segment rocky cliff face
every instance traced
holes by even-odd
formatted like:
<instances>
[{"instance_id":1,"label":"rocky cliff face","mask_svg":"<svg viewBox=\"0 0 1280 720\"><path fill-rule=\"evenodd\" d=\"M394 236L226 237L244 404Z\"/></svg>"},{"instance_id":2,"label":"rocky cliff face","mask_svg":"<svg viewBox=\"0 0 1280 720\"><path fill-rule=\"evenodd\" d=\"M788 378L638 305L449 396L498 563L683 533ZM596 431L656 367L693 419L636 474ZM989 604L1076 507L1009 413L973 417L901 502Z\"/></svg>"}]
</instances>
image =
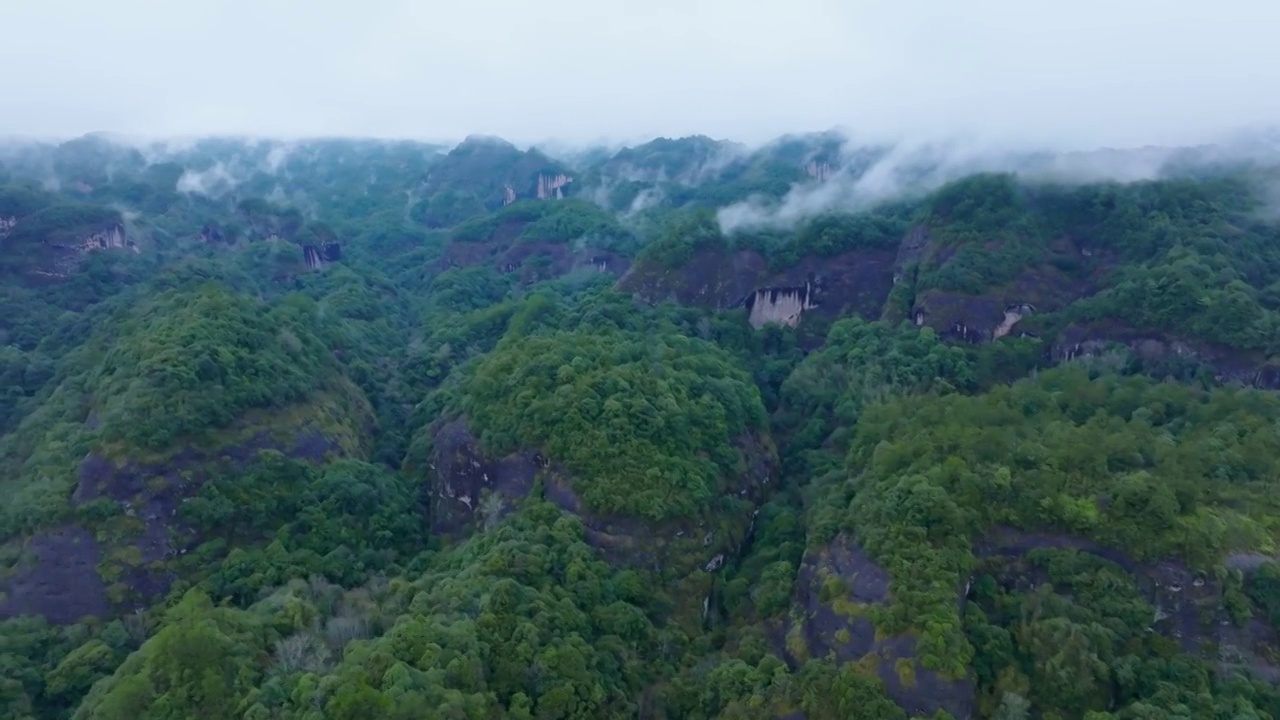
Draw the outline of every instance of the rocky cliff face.
<instances>
[{"instance_id":1,"label":"rocky cliff face","mask_svg":"<svg viewBox=\"0 0 1280 720\"><path fill-rule=\"evenodd\" d=\"M920 666L913 635L885 636L873 625L874 610L892 600L893 586L889 573L866 554L854 539L842 533L826 546L807 551L797 576L792 614L773 629L775 650L794 666L808 658L832 655L838 662L855 662L876 674L884 683L887 695L915 718L945 710L957 719L973 717L976 702L973 678L947 678ZM1182 651L1201 657L1226 672L1242 670L1268 682L1280 682L1280 641L1274 629L1256 616L1237 626L1225 608L1223 583L1215 577L1196 572L1178 560L1138 564L1121 551L1070 535L997 527L974 544L978 573L991 574L1008 587L1028 591L1048 580L1024 561L1029 552L1039 549L1074 550L1093 554L1117 565L1133 576L1153 609L1150 630L1176 640ZM1225 565L1247 573L1271 556L1228 556ZM974 576L956 591L956 604L962 611Z\"/></svg>"},{"instance_id":2,"label":"rocky cliff face","mask_svg":"<svg viewBox=\"0 0 1280 720\"><path fill-rule=\"evenodd\" d=\"M123 227L118 224L94 229L75 236L69 240L44 242L37 252L37 265L29 270L33 276L57 280L68 278L80 265L90 253L101 251L130 251L136 253L141 252L136 243L128 237ZM16 224L16 220L9 227L9 232Z\"/></svg>"},{"instance_id":3,"label":"rocky cliff face","mask_svg":"<svg viewBox=\"0 0 1280 720\"><path fill-rule=\"evenodd\" d=\"M939 291L931 291L918 298L912 310L912 321L918 326L930 326L942 336L954 341L975 344L993 341L1007 336L1021 337L1031 334L1018 328L1020 322L1035 312L1035 306L1028 302L1010 301L998 296L975 296Z\"/></svg>"},{"instance_id":4,"label":"rocky cliff face","mask_svg":"<svg viewBox=\"0 0 1280 720\"><path fill-rule=\"evenodd\" d=\"M835 173L834 167L830 163L814 160L807 162L804 169L807 176L820 182L824 182L831 178Z\"/></svg>"},{"instance_id":5,"label":"rocky cliff face","mask_svg":"<svg viewBox=\"0 0 1280 720\"><path fill-rule=\"evenodd\" d=\"M799 324L803 312L817 308L811 282L801 287L762 288L757 290L746 299L745 304L748 314L748 320L752 327L758 329L770 323L794 327Z\"/></svg>"},{"instance_id":6,"label":"rocky cliff face","mask_svg":"<svg viewBox=\"0 0 1280 720\"><path fill-rule=\"evenodd\" d=\"M71 505L79 509L92 502L117 505L124 514L106 526L95 528L78 520L43 531L23 540L17 563L0 575L0 618L27 614L43 616L52 623L73 623L90 616L105 619L149 606L166 593L176 577L168 562L194 548L202 541L180 518L178 511L184 501L195 494L207 478L207 469L220 462L239 469L251 462L261 450L275 449L295 458L320 463L329 452L341 452L341 446L316 432L300 431L287 443L265 433L213 453L185 449L162 463L114 463L97 454L89 454L80 465Z\"/></svg>"},{"instance_id":7,"label":"rocky cliff face","mask_svg":"<svg viewBox=\"0 0 1280 720\"><path fill-rule=\"evenodd\" d=\"M654 304L667 301L715 310L727 310L741 304L757 287L765 285L769 274L767 261L754 251L721 252L708 250L698 252L686 263L674 268L647 261L637 262L618 282L618 289L635 294L643 301Z\"/></svg>"},{"instance_id":8,"label":"rocky cliff face","mask_svg":"<svg viewBox=\"0 0 1280 720\"><path fill-rule=\"evenodd\" d=\"M1239 627L1232 620L1225 606L1223 584L1218 578L1197 572L1178 559L1148 563L1135 562L1125 552L1070 535L1045 532L1029 532L1001 526L975 544L975 554L984 561L987 571L992 572L1007 586L1033 587L1045 580L1023 561L1029 552L1039 549L1073 550L1092 554L1117 565L1133 576L1154 610L1150 629L1177 641L1183 652L1198 656L1223 669L1243 669L1269 682L1280 682L1280 641L1274 629L1255 616ZM1260 560L1275 560L1270 557L1239 555L1225 558L1225 566L1246 572L1256 569Z\"/></svg>"},{"instance_id":9,"label":"rocky cliff face","mask_svg":"<svg viewBox=\"0 0 1280 720\"><path fill-rule=\"evenodd\" d=\"M572 477L563 467L531 448L501 458L487 456L470 430L464 417L441 422L432 430L433 450L425 479L433 531L455 537L490 527L539 487L544 498L583 521L588 541L612 562L685 576L698 573L715 573L744 541L750 527L750 514L737 518L694 518L657 524L636 518L592 513L572 489ZM729 492L751 499L759 497L776 472L777 458L771 444L761 438L743 437L738 443L747 459L747 472L736 480Z\"/></svg>"},{"instance_id":10,"label":"rocky cliff face","mask_svg":"<svg viewBox=\"0 0 1280 720\"><path fill-rule=\"evenodd\" d=\"M562 199L564 196L563 188L573 182L573 178L562 173L556 174L547 174L543 173L538 175L536 190L536 197L541 200L546 199Z\"/></svg>"},{"instance_id":11,"label":"rocky cliff face","mask_svg":"<svg viewBox=\"0 0 1280 720\"><path fill-rule=\"evenodd\" d=\"M440 271L453 267L470 267L478 265L487 265L502 273L519 275L522 284L528 285L578 272L598 272L621 277L631 267L631 261L626 257L609 251L589 248L575 248L566 243L546 242L515 242L525 223L509 222L498 228L487 242L454 242L447 246L443 255L435 264L434 269Z\"/></svg>"},{"instance_id":12,"label":"rocky cliff face","mask_svg":"<svg viewBox=\"0 0 1280 720\"><path fill-rule=\"evenodd\" d=\"M827 258L810 256L783 271L772 271L764 257L753 251L702 250L676 268L651 261L638 261L619 279L617 287L649 303L668 301L718 311L742 311L756 329L772 324L805 329L807 317L827 320L855 315L872 321L884 316L891 291L906 289L909 306L894 311L918 326L928 326L949 341L980 345L1005 338L1039 338L1045 324L1033 318L1060 312L1106 287L1106 275L1116 260L1068 236L1051 243L1051 255L1057 260L1075 256L1089 256L1089 262L1077 267L1063 261L1064 270L1052 262L1026 268L1003 284L976 294L926 287L917 290L924 269L939 270L955 258L955 249L940 246L926 225L916 226L906 233L896 250L859 250ZM1205 368L1220 382L1280 390L1280 360L1269 359L1263 354L1181 339L1159 331L1139 330L1112 320L1074 323L1043 337L1048 344L1045 359L1054 362L1104 356L1119 349L1137 359L1145 369L1157 375L1194 375L1198 368ZM821 341L802 337L802 344Z\"/></svg>"},{"instance_id":13,"label":"rocky cliff face","mask_svg":"<svg viewBox=\"0 0 1280 720\"><path fill-rule=\"evenodd\" d=\"M1060 334L1050 353L1054 362L1067 362L1084 358L1102 358L1118 350L1129 353L1148 371L1161 375L1192 374L1202 368L1209 371L1218 382L1280 391L1280 366L1260 352L1243 351L1210 343L1189 341L1169 337L1162 333L1134 328L1118 321L1102 320L1068 325Z\"/></svg>"},{"instance_id":14,"label":"rocky cliff face","mask_svg":"<svg viewBox=\"0 0 1280 720\"><path fill-rule=\"evenodd\" d=\"M1034 312L1034 307L1027 303L1020 303L1005 308L1004 316L1001 322L993 331L993 339L998 339L1007 336L1023 318Z\"/></svg>"},{"instance_id":15,"label":"rocky cliff face","mask_svg":"<svg viewBox=\"0 0 1280 720\"><path fill-rule=\"evenodd\" d=\"M341 247L339 243L325 243L319 246L311 245L303 245L304 260L308 268L314 270L321 269L325 264L337 261L341 258Z\"/></svg>"},{"instance_id":16,"label":"rocky cliff face","mask_svg":"<svg viewBox=\"0 0 1280 720\"><path fill-rule=\"evenodd\" d=\"M929 287L917 292L910 313L915 325L930 327L944 337L958 342L983 343L1009 336L1023 336L1026 332L1017 326L1035 312L1052 312L1062 310L1077 299L1093 293L1095 289L1087 278L1073 277L1050 265L1026 269L1006 284L974 294ZM955 255L953 249L936 247L927 228L914 228L904 239L896 260L896 279L901 282L912 282L915 278L906 276L928 267L935 272L947 265Z\"/></svg>"},{"instance_id":17,"label":"rocky cliff face","mask_svg":"<svg viewBox=\"0 0 1280 720\"><path fill-rule=\"evenodd\" d=\"M440 425L434 432L434 452L429 466L430 476L427 481L432 530L445 535L458 536L477 528L484 529L511 511L516 503L531 493L539 472L549 467L548 461L536 451L522 451L503 458L488 458L471 434L464 419L458 418Z\"/></svg>"},{"instance_id":18,"label":"rocky cliff face","mask_svg":"<svg viewBox=\"0 0 1280 720\"><path fill-rule=\"evenodd\" d=\"M912 635L883 636L876 629L871 619L874 609L890 601L892 588L889 574L870 559L852 538L841 534L827 546L807 551L797 577L791 617L779 628L777 648L793 667L809 658L832 655L840 662L858 662L882 680L887 695L914 717L930 716L943 709L959 720L973 715L975 687L971 678L946 678L923 667L916 654L916 640Z\"/></svg>"},{"instance_id":19,"label":"rocky cliff face","mask_svg":"<svg viewBox=\"0 0 1280 720\"><path fill-rule=\"evenodd\" d=\"M136 249L135 245L126 238L123 227L114 226L93 232L81 238L78 249L85 251L89 251L101 249L116 249L127 248Z\"/></svg>"},{"instance_id":20,"label":"rocky cliff face","mask_svg":"<svg viewBox=\"0 0 1280 720\"><path fill-rule=\"evenodd\" d=\"M784 271L772 271L763 257L753 251L701 251L681 267L669 268L654 263L638 262L618 282L619 289L633 293L646 302L655 303L667 300L714 310L741 310L756 329L773 322L794 327L802 324L804 317L812 315L826 319L855 315L868 319L877 319L893 285L894 251L852 251L830 258L807 257Z\"/></svg>"}]
</instances>

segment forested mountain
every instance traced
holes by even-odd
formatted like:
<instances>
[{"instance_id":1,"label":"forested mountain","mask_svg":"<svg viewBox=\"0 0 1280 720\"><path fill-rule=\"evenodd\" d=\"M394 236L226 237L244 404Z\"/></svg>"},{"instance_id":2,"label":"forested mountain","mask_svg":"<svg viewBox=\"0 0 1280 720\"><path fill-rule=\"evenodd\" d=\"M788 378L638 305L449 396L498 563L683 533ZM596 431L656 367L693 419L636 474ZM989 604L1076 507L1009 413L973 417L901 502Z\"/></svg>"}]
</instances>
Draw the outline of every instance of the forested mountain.
<instances>
[{"instance_id":1,"label":"forested mountain","mask_svg":"<svg viewBox=\"0 0 1280 720\"><path fill-rule=\"evenodd\" d=\"M907 718L1280 719L1280 227L1273 203L1280 167L1273 156L1199 149L953 159L928 149L866 146L826 133L789 136L755 149L698 135L576 155L581 165L476 135L455 146L334 139L293 142L229 139L143 144L94 135L61 144L8 144L0 156L0 718L622 718L798 720Z\"/></svg>"}]
</instances>

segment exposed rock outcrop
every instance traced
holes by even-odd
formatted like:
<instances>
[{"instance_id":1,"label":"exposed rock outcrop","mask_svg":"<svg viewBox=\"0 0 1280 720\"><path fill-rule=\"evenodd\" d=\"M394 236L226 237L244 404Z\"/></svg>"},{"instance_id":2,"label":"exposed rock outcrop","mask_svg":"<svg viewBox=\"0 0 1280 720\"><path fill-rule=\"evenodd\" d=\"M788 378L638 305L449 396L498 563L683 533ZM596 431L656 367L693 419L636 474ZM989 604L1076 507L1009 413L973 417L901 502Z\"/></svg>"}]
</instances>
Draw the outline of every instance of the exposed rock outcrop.
<instances>
[{"instance_id":1,"label":"exposed rock outcrop","mask_svg":"<svg viewBox=\"0 0 1280 720\"><path fill-rule=\"evenodd\" d=\"M1128 353L1141 364L1145 371L1158 375L1189 375L1201 369L1208 370L1218 382L1280 391L1280 367L1260 352L1245 351L1209 343L1188 341L1171 337L1157 331L1136 329L1118 321L1103 320L1070 325L1061 332L1051 352L1054 362L1067 362L1084 358L1101 358L1119 350L1122 355Z\"/></svg>"},{"instance_id":2,"label":"exposed rock outcrop","mask_svg":"<svg viewBox=\"0 0 1280 720\"><path fill-rule=\"evenodd\" d=\"M945 710L958 720L972 717L976 689L971 678L947 678L923 667L917 658L915 637L909 635L881 637L870 618L872 609L891 600L891 585L889 573L870 559L862 548L850 537L842 533L825 548L807 551L797 576L792 617L781 630L784 637L780 651L793 667L808 658L833 655L838 662L857 662L877 675L884 684L886 694L913 717L931 716L939 710Z\"/></svg>"},{"instance_id":3,"label":"exposed rock outcrop","mask_svg":"<svg viewBox=\"0 0 1280 720\"><path fill-rule=\"evenodd\" d=\"M827 181L835 174L835 170L831 164L823 161L811 160L805 164L805 172L811 178L823 182Z\"/></svg>"},{"instance_id":4,"label":"exposed rock outcrop","mask_svg":"<svg viewBox=\"0 0 1280 720\"><path fill-rule=\"evenodd\" d=\"M13 216L8 216L6 217L0 217L0 239L6 238L18 224L18 219Z\"/></svg>"},{"instance_id":5,"label":"exposed rock outcrop","mask_svg":"<svg viewBox=\"0 0 1280 720\"><path fill-rule=\"evenodd\" d=\"M303 245L304 259L307 267L314 270L322 268L325 264L339 260L341 257L341 248L339 243L325 243L318 247L314 245Z\"/></svg>"},{"instance_id":6,"label":"exposed rock outcrop","mask_svg":"<svg viewBox=\"0 0 1280 720\"><path fill-rule=\"evenodd\" d=\"M891 601L893 588L889 572L874 562L852 538L842 533L825 547L807 551L797 575L792 614L775 629L774 648L793 666L811 657L833 656L838 662L854 662L876 674L884 683L887 695L914 717L929 716L944 709L957 719L971 717L975 707L975 685L972 678L946 678L923 667L918 660L913 635L885 636L872 624L873 609ZM1215 576L1197 572L1178 560L1138 563L1123 552L1076 536L1050 532L1030 532L999 526L973 544L981 573L992 572L1005 584L1028 592L1048 579L1025 561L1026 554L1039 549L1073 550L1093 554L1130 573L1153 608L1150 629L1177 641L1183 651L1202 658L1225 671L1245 670L1266 682L1280 682L1280 636L1257 616L1237 626L1226 609L1222 584ZM1247 573L1277 558L1257 553L1226 558L1225 565ZM972 578L956 591L957 608L962 610Z\"/></svg>"},{"instance_id":7,"label":"exposed rock outcrop","mask_svg":"<svg viewBox=\"0 0 1280 720\"><path fill-rule=\"evenodd\" d=\"M1034 324L1025 322L1032 313L1053 313L1063 310L1081 298L1094 294L1105 277L1110 260L1101 256L1086 262L1079 262L1079 251L1074 238L1065 235L1048 243L1049 254L1043 259L977 292L956 289L977 285L973 279L974 249L979 253L999 253L1005 244L1016 240L993 238L976 245L969 241L959 243L935 237L933 229L919 224L907 232L899 246L895 262L895 283L909 282L915 294L909 317L917 325L930 327L943 337L953 341L978 344L1010 337L1036 336ZM949 266L953 261L965 266L954 274Z\"/></svg>"},{"instance_id":8,"label":"exposed rock outcrop","mask_svg":"<svg viewBox=\"0 0 1280 720\"><path fill-rule=\"evenodd\" d=\"M536 197L541 200L544 199L562 199L564 196L563 188L573 182L573 178L562 173L554 174L542 173L538 175L536 190Z\"/></svg>"},{"instance_id":9,"label":"exposed rock outcrop","mask_svg":"<svg viewBox=\"0 0 1280 720\"><path fill-rule=\"evenodd\" d=\"M1008 306L1004 312L1004 317L1000 324L992 332L993 339L998 339L1008 335L1015 325L1028 315L1034 312L1034 307L1027 303L1021 303Z\"/></svg>"},{"instance_id":10,"label":"exposed rock outcrop","mask_svg":"<svg viewBox=\"0 0 1280 720\"><path fill-rule=\"evenodd\" d=\"M753 251L730 252L707 250L696 253L686 264L672 268L652 262L638 262L618 281L618 288L634 294L649 304L668 301L715 310L743 309L752 325L759 328L772 322L796 326L805 315L813 315L827 320L854 315L870 320L878 318L893 284L894 251L861 250L830 257L806 257L784 271L772 271L763 257Z\"/></svg>"},{"instance_id":11,"label":"exposed rock outcrop","mask_svg":"<svg viewBox=\"0 0 1280 720\"><path fill-rule=\"evenodd\" d=\"M111 614L111 603L107 600L106 585L96 570L104 551L92 532L75 525L64 525L41 533L28 540L15 567L0 582L0 619L20 615L38 615L55 624L72 624L86 617L106 617Z\"/></svg>"},{"instance_id":12,"label":"exposed rock outcrop","mask_svg":"<svg viewBox=\"0 0 1280 720\"><path fill-rule=\"evenodd\" d=\"M38 277L59 280L69 277L81 264L90 253L101 251L129 250L135 253L141 252L135 242L128 237L122 225L116 224L98 228L70 236L61 236L56 239L44 238L35 256L37 260L35 265L29 269L30 275Z\"/></svg>"},{"instance_id":13,"label":"exposed rock outcrop","mask_svg":"<svg viewBox=\"0 0 1280 720\"><path fill-rule=\"evenodd\" d=\"M689 261L677 267L668 267L652 261L637 262L618 282L618 289L635 294L643 301L653 304L668 301L715 310L726 310L743 304L756 288L768 284L769 268L764 258L754 251L726 252L707 250L695 253ZM784 285L788 283L780 282L773 285Z\"/></svg>"},{"instance_id":14,"label":"exposed rock outcrop","mask_svg":"<svg viewBox=\"0 0 1280 720\"><path fill-rule=\"evenodd\" d=\"M1280 664L1277 660L1280 642L1274 629L1255 616L1240 626L1233 623L1224 603L1223 585L1216 577L1197 572L1178 559L1139 564L1121 550L1103 546L1086 539L1061 533L1031 532L1000 526L974 545L978 558L1001 560L1003 565L994 568L1006 583L1029 588L1046 581L1023 561L1028 552L1039 549L1074 550L1091 554L1113 563L1132 575L1146 598L1155 607L1150 629L1176 640L1184 652L1196 655L1223 668L1242 668L1269 682L1280 682ZM1262 562L1276 560L1270 556L1241 555L1227 558L1226 565L1247 572L1254 570Z\"/></svg>"},{"instance_id":15,"label":"exposed rock outcrop","mask_svg":"<svg viewBox=\"0 0 1280 720\"><path fill-rule=\"evenodd\" d=\"M433 531L454 537L491 526L540 486L544 498L583 521L588 541L612 562L685 575L699 571L714 574L745 539L752 520L749 513L740 518L714 518L721 532L710 532L706 517L659 523L631 517L591 512L573 489L571 473L536 450L522 450L500 458L488 456L469 429L464 417L442 422L432 430L432 452L426 482ZM754 501L763 491L775 472L777 459L770 443L746 436L738 442L746 461L746 471L727 491Z\"/></svg>"},{"instance_id":16,"label":"exposed rock outcrop","mask_svg":"<svg viewBox=\"0 0 1280 720\"><path fill-rule=\"evenodd\" d=\"M994 341L1007 336L1019 337L1032 334L1019 329L1018 324L1036 311L1036 306L1010 291L995 292L988 295L975 295L937 290L931 290L918 296L911 313L912 321L919 326L928 325L943 337L953 341L977 344Z\"/></svg>"},{"instance_id":17,"label":"exposed rock outcrop","mask_svg":"<svg viewBox=\"0 0 1280 720\"><path fill-rule=\"evenodd\" d=\"M329 452L341 452L341 446L319 433L305 431L284 444L267 433L258 434L241 443L210 453L186 449L159 464L125 462L119 465L92 453L81 462L71 505L78 507L93 501L108 501L119 506L132 530L123 536L97 535L87 525L72 523L39 532L23 541L18 563L0 578L0 618L38 614L55 623L74 623L89 615L104 619L148 606L165 593L176 578L167 562L197 546L202 540L180 518L177 509L205 483L209 466L222 463L238 469L249 464L262 449L277 449L294 458L320 463Z\"/></svg>"},{"instance_id":18,"label":"exposed rock outcrop","mask_svg":"<svg viewBox=\"0 0 1280 720\"><path fill-rule=\"evenodd\" d=\"M918 225L911 228L900 243L894 260L895 276L895 284L899 278L899 274L910 265L918 262L927 256L932 246L932 238L926 225Z\"/></svg>"},{"instance_id":19,"label":"exposed rock outcrop","mask_svg":"<svg viewBox=\"0 0 1280 720\"><path fill-rule=\"evenodd\" d=\"M123 227L117 225L94 231L80 238L72 248L85 252L103 249L119 249L128 248L136 250L135 244L126 237Z\"/></svg>"},{"instance_id":20,"label":"exposed rock outcrop","mask_svg":"<svg viewBox=\"0 0 1280 720\"><path fill-rule=\"evenodd\" d=\"M503 198L502 205L505 206L509 205L515 202L517 198L516 192L512 186L506 183L503 188Z\"/></svg>"},{"instance_id":21,"label":"exposed rock outcrop","mask_svg":"<svg viewBox=\"0 0 1280 720\"><path fill-rule=\"evenodd\" d=\"M438 272L453 267L468 267L487 264L499 272L519 274L521 283L527 285L577 272L599 272L621 277L632 265L627 257L608 251L589 248L576 248L567 243L547 242L516 242L525 222L509 222L499 227L486 242L454 242L445 248L443 255L434 267Z\"/></svg>"},{"instance_id":22,"label":"exposed rock outcrop","mask_svg":"<svg viewBox=\"0 0 1280 720\"><path fill-rule=\"evenodd\" d=\"M532 492L538 473L548 466L547 460L535 452L519 452L503 458L494 459L486 456L468 429L465 420L460 418L445 423L436 429L433 438L434 453L429 468L434 477L428 484L432 531L447 535L463 534L477 524L482 527L499 519L513 508L514 504Z\"/></svg>"},{"instance_id":23,"label":"exposed rock outcrop","mask_svg":"<svg viewBox=\"0 0 1280 720\"><path fill-rule=\"evenodd\" d=\"M812 285L807 283L801 287L780 287L758 289L745 300L749 322L753 328L757 329L771 323L794 327L799 324L803 312L817 308Z\"/></svg>"}]
</instances>

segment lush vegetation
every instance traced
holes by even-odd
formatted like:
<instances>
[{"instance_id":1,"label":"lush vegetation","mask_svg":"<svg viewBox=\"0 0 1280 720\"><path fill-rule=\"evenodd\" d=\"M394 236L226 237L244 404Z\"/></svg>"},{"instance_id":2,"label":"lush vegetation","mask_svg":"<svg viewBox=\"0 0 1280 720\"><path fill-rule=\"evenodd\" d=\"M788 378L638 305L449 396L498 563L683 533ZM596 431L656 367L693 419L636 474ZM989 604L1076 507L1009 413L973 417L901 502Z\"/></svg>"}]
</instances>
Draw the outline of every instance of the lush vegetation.
<instances>
[{"instance_id":1,"label":"lush vegetation","mask_svg":"<svg viewBox=\"0 0 1280 720\"><path fill-rule=\"evenodd\" d=\"M924 664L961 675L973 655L955 607L955 589L973 569L972 542L999 525L1064 532L1121 550L1137 563L1177 557L1206 573L1232 553L1274 552L1277 432L1280 405L1271 394L1226 388L1209 392L1139 378L1091 377L1082 369L1056 370L973 398L956 395L909 398L881 405L860 417L848 457L846 481L834 483L816 514L816 541L831 537L842 528L852 532L895 578L894 601L878 619L885 630L921 629L921 653Z\"/></svg>"},{"instance_id":2,"label":"lush vegetation","mask_svg":"<svg viewBox=\"0 0 1280 720\"><path fill-rule=\"evenodd\" d=\"M795 185L854 179L886 153L820 135L788 137L754 150L698 136L562 160L478 136L454 148L372 141L258 142L207 139L181 147L125 147L100 138L5 149L0 177L0 663L0 718L641 718L745 720L946 717L1142 720L1153 718L1280 719L1280 500L1280 320L1280 228L1264 214L1259 169L1192 165L1165 179L1140 183L1040 184L1014 174L979 174L933 189L925 161L893 204L815 213L786 228L723 230L715 210L740 201L777 209ZM798 327L749 325L740 298L756 286L789 286L858 262L859 316L838 301L805 310ZM138 251L88 247L89 234L118 225ZM538 464L526 496L500 484L530 457ZM444 526L441 497L484 521ZM301 246L337 245L336 259L310 268ZM628 266L650 286L633 296L617 278ZM462 426L468 447L456 459L438 455ZM992 339L1006 307L1019 310L1014 332ZM538 199L538 188L563 175L562 199ZM451 495L456 479L482 487L478 497Z\"/></svg>"},{"instance_id":3,"label":"lush vegetation","mask_svg":"<svg viewBox=\"0 0 1280 720\"><path fill-rule=\"evenodd\" d=\"M1280 697L1274 687L1215 674L1212 665L1180 654L1176 641L1146 629L1157 612L1130 574L1117 565L1087 553L1047 549L1030 552L1024 565L993 561L981 567L965 618L965 633L975 647L974 667L980 686L981 707L994 717L1025 716L1033 706L1047 717L1085 717L1091 720L1110 720L1114 718L1273 717L1280 708ZM1033 589L1017 588L1017 576L1032 573L1045 579ZM1224 665L1239 662L1234 649L1224 645L1219 658Z\"/></svg>"},{"instance_id":4,"label":"lush vegetation","mask_svg":"<svg viewBox=\"0 0 1280 720\"><path fill-rule=\"evenodd\" d=\"M521 447L541 448L552 460L561 461L575 478L575 488L589 507L604 512L633 515L654 520L691 515L733 486L732 479L745 474L745 463L738 449L746 433L763 431L765 416L758 392L722 352L706 342L681 336L659 337L616 333L600 334L566 333L531 337L501 346L479 363L464 391L462 408L488 448L501 455Z\"/></svg>"}]
</instances>

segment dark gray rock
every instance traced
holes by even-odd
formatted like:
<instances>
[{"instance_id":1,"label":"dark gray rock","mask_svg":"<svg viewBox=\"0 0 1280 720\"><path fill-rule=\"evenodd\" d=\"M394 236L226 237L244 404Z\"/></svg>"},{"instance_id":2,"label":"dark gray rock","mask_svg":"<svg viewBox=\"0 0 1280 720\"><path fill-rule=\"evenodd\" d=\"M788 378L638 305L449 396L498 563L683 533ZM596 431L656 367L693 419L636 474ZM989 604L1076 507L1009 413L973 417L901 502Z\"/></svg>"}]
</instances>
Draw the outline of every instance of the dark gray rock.
<instances>
[{"instance_id":1,"label":"dark gray rock","mask_svg":"<svg viewBox=\"0 0 1280 720\"><path fill-rule=\"evenodd\" d=\"M1237 628L1223 604L1223 587L1216 577L1197 572L1179 560L1165 560L1147 563L1138 562L1122 551L1077 536L1052 532L1031 532L1009 527L997 527L974 545L975 555L980 558L1002 557L1007 560L1016 560L1037 549L1074 550L1091 554L1113 563L1133 576L1144 596L1154 608L1151 629L1176 640L1183 651L1200 657L1225 669L1242 668L1269 682L1280 681L1280 665L1273 660L1280 641L1274 629L1254 618ZM1228 557L1224 563L1227 567L1249 572L1273 558L1259 554L1243 554ZM1024 568L1013 568L1019 583L1027 589L1043 581Z\"/></svg>"},{"instance_id":2,"label":"dark gray rock","mask_svg":"<svg viewBox=\"0 0 1280 720\"><path fill-rule=\"evenodd\" d=\"M429 482L432 531L447 535L458 535L473 529L474 524L495 521L510 511L516 503L531 493L536 478L545 461L536 452L520 452L495 460L487 457L461 417L440 425L435 431L432 464L434 478ZM496 503L482 508L484 502ZM485 500L490 494L497 500Z\"/></svg>"},{"instance_id":3,"label":"dark gray rock","mask_svg":"<svg viewBox=\"0 0 1280 720\"><path fill-rule=\"evenodd\" d=\"M970 717L974 708L975 688L971 678L950 679L926 669L917 661L916 638L909 635L879 637L867 611L891 600L891 586L888 572L876 564L850 536L840 535L824 548L807 552L797 576L794 607L803 613L800 629L809 658L831 656L839 662L856 662L870 659L890 698L912 716L929 716L943 709L959 720ZM845 596L823 600L823 588L827 578L839 578ZM789 648L778 649L793 667L801 661ZM906 677L898 671L901 664L910 664L911 672ZM853 607L854 613L840 611Z\"/></svg>"},{"instance_id":4,"label":"dark gray rock","mask_svg":"<svg viewBox=\"0 0 1280 720\"><path fill-rule=\"evenodd\" d=\"M0 619L21 615L41 615L51 623L70 624L87 617L106 617L111 611L104 584L96 569L104 551L89 531L73 525L66 525L39 533L28 540L17 567L3 580L3 591L0 595Z\"/></svg>"},{"instance_id":5,"label":"dark gray rock","mask_svg":"<svg viewBox=\"0 0 1280 720\"><path fill-rule=\"evenodd\" d=\"M142 525L137 535L112 541L109 546L97 541L89 530L74 523L38 533L27 539L19 565L0 579L0 618L26 614L40 614L53 623L72 623L87 615L105 618L149 604L166 593L176 578L165 562L199 545L204 540L180 520L178 510L184 500L194 495L206 481L209 464L221 463L232 468L244 468L264 449L279 450L293 458L318 463L342 448L318 432L299 432L286 444L262 432L243 442L209 454L188 448L157 464L127 462L119 466L96 454L87 455L78 468L78 483L70 501L74 508L96 500L110 500ZM124 569L119 581L129 588L129 599L118 605L110 601L98 568L108 550L123 544L135 547L141 564Z\"/></svg>"},{"instance_id":6,"label":"dark gray rock","mask_svg":"<svg viewBox=\"0 0 1280 720\"><path fill-rule=\"evenodd\" d=\"M776 469L776 452L767 440L753 437L739 438L738 445L746 462L746 472L725 490L743 500L746 510L740 518L714 518L728 526L725 532L708 535L708 517L656 523L634 517L590 511L573 488L570 473L535 450L522 450L497 459L487 455L467 426L465 417L440 422L432 431L433 443L431 463L425 480L433 532L458 538L498 520L539 487L543 498L583 522L586 540L610 562L686 575L697 570L714 573L724 563L715 557L732 555L746 538L754 505Z\"/></svg>"}]
</instances>

